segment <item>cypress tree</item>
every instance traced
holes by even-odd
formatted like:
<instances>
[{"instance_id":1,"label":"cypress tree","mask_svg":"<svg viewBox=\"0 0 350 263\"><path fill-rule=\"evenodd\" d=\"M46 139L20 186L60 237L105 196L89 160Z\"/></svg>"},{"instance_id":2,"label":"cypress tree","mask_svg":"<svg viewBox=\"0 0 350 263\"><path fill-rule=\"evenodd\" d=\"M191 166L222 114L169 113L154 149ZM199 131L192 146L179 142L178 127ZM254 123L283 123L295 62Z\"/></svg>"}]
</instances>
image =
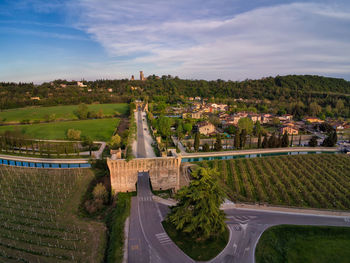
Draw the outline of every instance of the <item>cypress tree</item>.
<instances>
[{"instance_id":1,"label":"cypress tree","mask_svg":"<svg viewBox=\"0 0 350 263\"><path fill-rule=\"evenodd\" d=\"M268 140L268 146L269 148L273 148L276 147L276 140L275 133L273 133Z\"/></svg>"},{"instance_id":2,"label":"cypress tree","mask_svg":"<svg viewBox=\"0 0 350 263\"><path fill-rule=\"evenodd\" d=\"M257 147L260 148L261 148L261 132L259 132L258 137L258 143Z\"/></svg>"},{"instance_id":3,"label":"cypress tree","mask_svg":"<svg viewBox=\"0 0 350 263\"><path fill-rule=\"evenodd\" d=\"M240 136L238 128L235 133L234 142L235 149L238 149L240 146Z\"/></svg>"},{"instance_id":4,"label":"cypress tree","mask_svg":"<svg viewBox=\"0 0 350 263\"><path fill-rule=\"evenodd\" d=\"M240 148L244 148L246 143L247 137L247 133L246 129L242 129L240 136Z\"/></svg>"},{"instance_id":5,"label":"cypress tree","mask_svg":"<svg viewBox=\"0 0 350 263\"><path fill-rule=\"evenodd\" d=\"M267 135L265 135L262 143L262 148L268 148L268 142Z\"/></svg>"},{"instance_id":6,"label":"cypress tree","mask_svg":"<svg viewBox=\"0 0 350 263\"><path fill-rule=\"evenodd\" d=\"M318 137L317 136L313 136L310 140L308 144L310 147L316 147L317 145L317 139Z\"/></svg>"},{"instance_id":7,"label":"cypress tree","mask_svg":"<svg viewBox=\"0 0 350 263\"><path fill-rule=\"evenodd\" d=\"M288 133L286 132L283 134L281 146L284 147L288 147L289 145L289 140Z\"/></svg>"},{"instance_id":8,"label":"cypress tree","mask_svg":"<svg viewBox=\"0 0 350 263\"><path fill-rule=\"evenodd\" d=\"M200 135L198 131L195 135L194 143L194 147L195 151L197 151L198 153L200 142Z\"/></svg>"},{"instance_id":9,"label":"cypress tree","mask_svg":"<svg viewBox=\"0 0 350 263\"><path fill-rule=\"evenodd\" d=\"M216 151L220 151L222 150L222 146L221 137L219 133L217 136L217 137L214 147Z\"/></svg>"}]
</instances>

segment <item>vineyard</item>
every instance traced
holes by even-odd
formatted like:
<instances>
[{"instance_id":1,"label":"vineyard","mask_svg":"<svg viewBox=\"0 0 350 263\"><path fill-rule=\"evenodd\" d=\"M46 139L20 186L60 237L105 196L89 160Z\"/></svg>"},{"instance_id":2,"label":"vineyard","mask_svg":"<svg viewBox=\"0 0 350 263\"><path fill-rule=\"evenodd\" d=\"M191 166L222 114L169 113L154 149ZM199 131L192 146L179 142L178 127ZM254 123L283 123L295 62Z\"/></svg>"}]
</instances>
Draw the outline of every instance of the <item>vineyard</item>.
<instances>
[{"instance_id":1,"label":"vineyard","mask_svg":"<svg viewBox=\"0 0 350 263\"><path fill-rule=\"evenodd\" d=\"M284 205L302 207L348 210L350 209L350 157L342 154L323 154L311 155L284 156L221 161L217 160L211 161L203 161L200 165L205 166L215 167L220 171L221 177L221 181L226 190L229 197L234 201L260 203L267 203L275 205Z\"/></svg>"},{"instance_id":2,"label":"vineyard","mask_svg":"<svg viewBox=\"0 0 350 263\"><path fill-rule=\"evenodd\" d=\"M69 170L62 170L26 169L1 166L0 171L0 262L100 262L103 258L104 248L102 244L104 239L104 226L100 223L82 220L77 218L76 214L80 199L93 175L92 171L79 169Z\"/></svg>"}]
</instances>

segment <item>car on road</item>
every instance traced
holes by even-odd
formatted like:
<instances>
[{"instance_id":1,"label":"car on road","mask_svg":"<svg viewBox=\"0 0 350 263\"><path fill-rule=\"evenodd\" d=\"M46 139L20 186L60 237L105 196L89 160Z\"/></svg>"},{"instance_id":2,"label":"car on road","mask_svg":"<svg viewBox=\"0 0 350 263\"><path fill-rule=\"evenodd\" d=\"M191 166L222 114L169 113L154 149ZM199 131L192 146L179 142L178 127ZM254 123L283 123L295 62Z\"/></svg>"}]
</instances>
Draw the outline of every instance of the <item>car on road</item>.
<instances>
[{"instance_id":1,"label":"car on road","mask_svg":"<svg viewBox=\"0 0 350 263\"><path fill-rule=\"evenodd\" d=\"M147 130L147 128L144 128L144 130Z\"/></svg>"}]
</instances>

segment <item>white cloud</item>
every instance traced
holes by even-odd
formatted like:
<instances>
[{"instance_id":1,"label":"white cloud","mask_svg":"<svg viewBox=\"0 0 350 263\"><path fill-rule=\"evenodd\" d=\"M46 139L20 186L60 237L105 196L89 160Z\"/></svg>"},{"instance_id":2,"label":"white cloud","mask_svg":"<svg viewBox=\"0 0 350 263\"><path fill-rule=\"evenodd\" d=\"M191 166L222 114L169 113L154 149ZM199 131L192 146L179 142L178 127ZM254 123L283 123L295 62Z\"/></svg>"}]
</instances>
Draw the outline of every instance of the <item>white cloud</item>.
<instances>
[{"instance_id":1,"label":"white cloud","mask_svg":"<svg viewBox=\"0 0 350 263\"><path fill-rule=\"evenodd\" d=\"M79 6L81 13L77 26L85 31L105 48L111 57L130 56L127 68L139 69L141 64L153 71L148 73L169 74L178 75L184 77L214 79L218 78L231 79L255 78L268 75L287 74L335 74L349 77L350 67L350 23L348 6L335 6L313 3L296 3L259 8L229 17L217 18L220 16L210 17L210 12L206 12L205 1L199 10L194 8L195 0L185 8L185 1L138 1L131 3L127 1L104 1L82 0ZM119 67L126 67L125 60ZM200 13L207 15L202 20Z\"/></svg>"}]
</instances>

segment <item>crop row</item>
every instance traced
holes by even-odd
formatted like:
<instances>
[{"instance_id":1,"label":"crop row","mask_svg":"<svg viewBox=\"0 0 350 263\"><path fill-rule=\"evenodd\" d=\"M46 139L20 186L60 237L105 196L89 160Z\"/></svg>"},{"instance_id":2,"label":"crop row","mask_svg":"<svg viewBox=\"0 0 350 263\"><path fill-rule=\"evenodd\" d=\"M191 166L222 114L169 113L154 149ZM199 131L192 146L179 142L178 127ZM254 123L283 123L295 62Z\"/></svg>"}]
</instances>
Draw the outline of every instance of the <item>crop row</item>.
<instances>
[{"instance_id":1,"label":"crop row","mask_svg":"<svg viewBox=\"0 0 350 263\"><path fill-rule=\"evenodd\" d=\"M87 248L86 245L89 239L86 228L76 225L72 222L65 219L66 215L66 211L62 208L71 197L77 186L81 182L84 177L81 170L64 170L60 171L41 169L26 169L14 167L0 167L0 262L53 262L82 261Z\"/></svg>"},{"instance_id":2,"label":"crop row","mask_svg":"<svg viewBox=\"0 0 350 263\"><path fill-rule=\"evenodd\" d=\"M322 208L347 210L350 209L350 160L349 156L338 154L321 154L315 155L286 156L220 161L211 161L204 164L218 169L220 173L220 179L226 187L228 195L235 201L267 203L281 205Z\"/></svg>"}]
</instances>

